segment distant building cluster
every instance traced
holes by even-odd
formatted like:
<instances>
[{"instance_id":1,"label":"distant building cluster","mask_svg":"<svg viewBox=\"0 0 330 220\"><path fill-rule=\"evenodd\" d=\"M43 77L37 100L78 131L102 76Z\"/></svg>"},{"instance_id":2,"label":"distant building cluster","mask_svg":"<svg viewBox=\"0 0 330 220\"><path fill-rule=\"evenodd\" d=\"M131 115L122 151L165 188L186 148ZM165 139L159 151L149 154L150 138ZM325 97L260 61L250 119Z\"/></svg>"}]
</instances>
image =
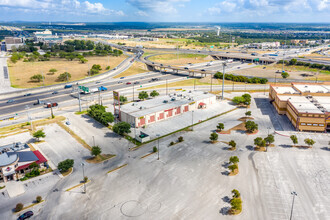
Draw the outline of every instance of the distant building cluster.
<instances>
[{"instance_id":1,"label":"distant building cluster","mask_svg":"<svg viewBox=\"0 0 330 220\"><path fill-rule=\"evenodd\" d=\"M38 150L32 151L27 144L23 144L19 142L3 146L0 146L0 182L7 182L12 180L16 180L24 176L25 173L31 171L30 165L35 162L41 169L48 168L47 160Z\"/></svg>"},{"instance_id":2,"label":"distant building cluster","mask_svg":"<svg viewBox=\"0 0 330 220\"><path fill-rule=\"evenodd\" d=\"M23 46L24 44L23 40L22 38L12 37L5 37L5 39L1 44L1 50L4 51L12 51L12 49L13 47L18 48L19 46Z\"/></svg>"},{"instance_id":3,"label":"distant building cluster","mask_svg":"<svg viewBox=\"0 0 330 220\"><path fill-rule=\"evenodd\" d=\"M117 34L113 35L107 34L92 34L90 35L89 36L89 37L94 38L109 39L124 40L132 38L134 36L128 35L121 35Z\"/></svg>"},{"instance_id":4,"label":"distant building cluster","mask_svg":"<svg viewBox=\"0 0 330 220\"><path fill-rule=\"evenodd\" d=\"M44 31L36 32L32 33L34 34L34 41L37 42L42 42L46 44L51 46L57 44L62 43L63 40L64 39L56 34L54 36L51 31L47 29Z\"/></svg>"},{"instance_id":5,"label":"distant building cluster","mask_svg":"<svg viewBox=\"0 0 330 220\"><path fill-rule=\"evenodd\" d=\"M252 43L248 45L248 48L261 49L279 48L280 46L280 42L264 42L260 43Z\"/></svg>"},{"instance_id":6,"label":"distant building cluster","mask_svg":"<svg viewBox=\"0 0 330 220\"><path fill-rule=\"evenodd\" d=\"M286 115L296 130L303 131L309 131L330 132L330 83L325 83L321 84L315 83L314 84L310 83L309 84L303 83L292 83L290 86L286 85L270 85L269 95L270 101L274 106L277 112L280 114Z\"/></svg>"},{"instance_id":7,"label":"distant building cluster","mask_svg":"<svg viewBox=\"0 0 330 220\"><path fill-rule=\"evenodd\" d=\"M306 39L302 40L296 39L295 40L291 40L291 44L300 45L311 45L320 44L329 43L330 41L329 39L315 40L310 40Z\"/></svg>"}]
</instances>

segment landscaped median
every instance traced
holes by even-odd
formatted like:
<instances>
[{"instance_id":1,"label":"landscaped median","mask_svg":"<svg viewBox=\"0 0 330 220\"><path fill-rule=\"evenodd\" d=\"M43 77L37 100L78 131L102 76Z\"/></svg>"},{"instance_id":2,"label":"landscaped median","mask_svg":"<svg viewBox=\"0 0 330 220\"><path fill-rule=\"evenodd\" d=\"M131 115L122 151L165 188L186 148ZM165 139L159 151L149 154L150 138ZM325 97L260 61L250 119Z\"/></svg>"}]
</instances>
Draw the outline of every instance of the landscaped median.
<instances>
[{"instance_id":1,"label":"landscaped median","mask_svg":"<svg viewBox=\"0 0 330 220\"><path fill-rule=\"evenodd\" d=\"M91 182L90 178L89 180L86 181L88 182L83 182L74 186L67 189L64 191L70 191L81 186L90 182Z\"/></svg>"},{"instance_id":2,"label":"landscaped median","mask_svg":"<svg viewBox=\"0 0 330 220\"><path fill-rule=\"evenodd\" d=\"M124 164L122 165L107 172L107 174L108 174L115 171L120 169L128 165L129 164Z\"/></svg>"}]
</instances>

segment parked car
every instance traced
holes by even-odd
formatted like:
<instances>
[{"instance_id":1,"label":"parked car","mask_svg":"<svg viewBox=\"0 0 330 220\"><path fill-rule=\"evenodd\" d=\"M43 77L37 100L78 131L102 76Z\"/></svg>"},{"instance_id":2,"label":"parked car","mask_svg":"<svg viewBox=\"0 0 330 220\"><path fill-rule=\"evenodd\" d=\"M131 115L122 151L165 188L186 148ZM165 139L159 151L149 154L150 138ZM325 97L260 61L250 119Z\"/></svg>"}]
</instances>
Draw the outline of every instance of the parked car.
<instances>
[{"instance_id":1,"label":"parked car","mask_svg":"<svg viewBox=\"0 0 330 220\"><path fill-rule=\"evenodd\" d=\"M28 93L23 95L26 96L24 97L29 96L31 95L31 93Z\"/></svg>"},{"instance_id":2,"label":"parked car","mask_svg":"<svg viewBox=\"0 0 330 220\"><path fill-rule=\"evenodd\" d=\"M28 211L24 213L18 217L18 220L24 220L29 218L33 216L34 215L33 211Z\"/></svg>"},{"instance_id":3,"label":"parked car","mask_svg":"<svg viewBox=\"0 0 330 220\"><path fill-rule=\"evenodd\" d=\"M127 82L126 85L130 85L131 83L132 82Z\"/></svg>"},{"instance_id":4,"label":"parked car","mask_svg":"<svg viewBox=\"0 0 330 220\"><path fill-rule=\"evenodd\" d=\"M66 86L65 84L64 89L71 88L72 88L72 85L70 84L67 85Z\"/></svg>"},{"instance_id":5,"label":"parked car","mask_svg":"<svg viewBox=\"0 0 330 220\"><path fill-rule=\"evenodd\" d=\"M58 91L53 91L52 94L55 95L53 94L58 94Z\"/></svg>"},{"instance_id":6,"label":"parked car","mask_svg":"<svg viewBox=\"0 0 330 220\"><path fill-rule=\"evenodd\" d=\"M7 103L11 103L16 101L13 99L11 99L7 101Z\"/></svg>"}]
</instances>

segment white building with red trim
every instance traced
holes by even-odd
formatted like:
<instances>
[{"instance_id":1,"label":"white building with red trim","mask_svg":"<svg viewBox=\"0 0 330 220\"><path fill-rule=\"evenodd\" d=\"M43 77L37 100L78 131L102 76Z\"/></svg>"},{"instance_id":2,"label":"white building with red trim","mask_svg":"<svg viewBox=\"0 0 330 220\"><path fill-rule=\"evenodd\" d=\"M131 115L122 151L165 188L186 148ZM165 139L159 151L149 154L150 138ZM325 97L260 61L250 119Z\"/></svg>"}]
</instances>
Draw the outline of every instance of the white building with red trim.
<instances>
[{"instance_id":1,"label":"white building with red trim","mask_svg":"<svg viewBox=\"0 0 330 220\"><path fill-rule=\"evenodd\" d=\"M199 91L187 91L183 92L173 93L166 96L160 96L149 100L131 103L121 106L121 110L120 114L121 121L127 122L136 127L140 127L160 121L168 119L184 113L190 111L197 109L203 109L208 107L216 102L216 96L207 92Z\"/></svg>"}]
</instances>

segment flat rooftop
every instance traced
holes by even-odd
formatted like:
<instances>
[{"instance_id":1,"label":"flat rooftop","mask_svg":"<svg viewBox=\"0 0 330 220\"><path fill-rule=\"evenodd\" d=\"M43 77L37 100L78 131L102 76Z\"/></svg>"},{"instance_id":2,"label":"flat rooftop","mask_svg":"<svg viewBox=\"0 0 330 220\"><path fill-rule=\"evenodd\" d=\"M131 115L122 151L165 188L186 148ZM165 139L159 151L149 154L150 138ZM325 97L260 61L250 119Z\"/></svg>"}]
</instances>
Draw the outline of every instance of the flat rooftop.
<instances>
[{"instance_id":1,"label":"flat rooftop","mask_svg":"<svg viewBox=\"0 0 330 220\"><path fill-rule=\"evenodd\" d=\"M288 86L278 86L280 87L275 86L273 87L275 91L279 94L299 94L300 92L293 88L294 87Z\"/></svg>"},{"instance_id":2,"label":"flat rooftop","mask_svg":"<svg viewBox=\"0 0 330 220\"><path fill-rule=\"evenodd\" d=\"M329 86L319 85L306 85L298 84L294 84L294 88L295 87L299 90L304 93L330 93L330 91L327 87Z\"/></svg>"},{"instance_id":3,"label":"flat rooftop","mask_svg":"<svg viewBox=\"0 0 330 220\"><path fill-rule=\"evenodd\" d=\"M140 117L154 113L163 111L169 109L174 108L194 102L197 102L206 98L215 97L215 94L206 93L202 91L186 91L184 92L172 93L166 96L160 96L149 100L121 105L121 111L135 117Z\"/></svg>"},{"instance_id":4,"label":"flat rooftop","mask_svg":"<svg viewBox=\"0 0 330 220\"><path fill-rule=\"evenodd\" d=\"M324 108L326 112L330 112L330 97L328 96L313 96L313 100L314 99Z\"/></svg>"},{"instance_id":5,"label":"flat rooftop","mask_svg":"<svg viewBox=\"0 0 330 220\"><path fill-rule=\"evenodd\" d=\"M323 114L323 113L317 106L313 104L310 100L303 96L291 96L288 100L297 110L300 113L312 113Z\"/></svg>"}]
</instances>

